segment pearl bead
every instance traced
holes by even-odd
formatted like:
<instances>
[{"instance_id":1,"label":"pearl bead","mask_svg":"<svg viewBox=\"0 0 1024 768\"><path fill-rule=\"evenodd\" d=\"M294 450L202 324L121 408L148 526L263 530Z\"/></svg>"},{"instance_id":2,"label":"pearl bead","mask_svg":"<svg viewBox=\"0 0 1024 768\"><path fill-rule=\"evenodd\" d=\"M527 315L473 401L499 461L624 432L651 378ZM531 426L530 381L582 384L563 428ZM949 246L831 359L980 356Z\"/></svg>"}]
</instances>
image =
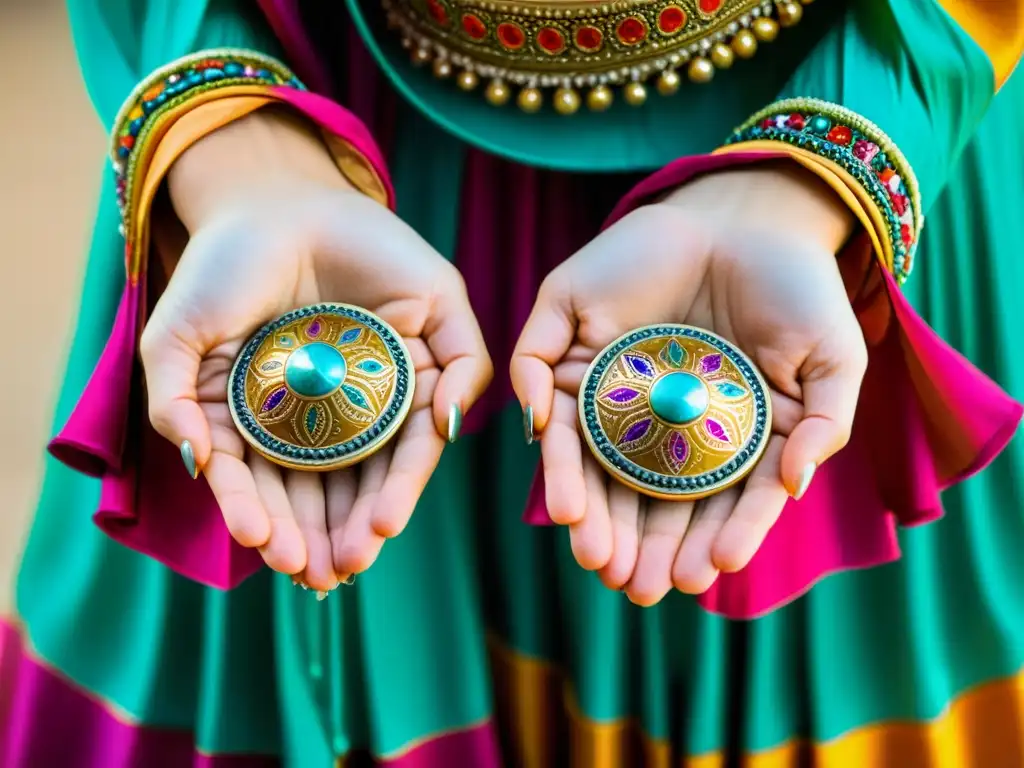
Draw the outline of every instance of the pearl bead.
<instances>
[{"instance_id":1,"label":"pearl bead","mask_svg":"<svg viewBox=\"0 0 1024 768\"><path fill-rule=\"evenodd\" d=\"M511 96L511 92L508 86L502 80L495 80L490 82L485 92L485 97L493 106L501 106L507 103Z\"/></svg>"},{"instance_id":2,"label":"pearl bead","mask_svg":"<svg viewBox=\"0 0 1024 768\"><path fill-rule=\"evenodd\" d=\"M714 76L714 66L706 58L699 57L692 60L689 65L687 73L690 80L696 83L706 83L712 80Z\"/></svg>"},{"instance_id":3,"label":"pearl bead","mask_svg":"<svg viewBox=\"0 0 1024 768\"><path fill-rule=\"evenodd\" d=\"M474 89L478 83L478 78L475 72L469 70L465 70L460 72L456 79L457 86L464 91L469 91Z\"/></svg>"},{"instance_id":4,"label":"pearl bead","mask_svg":"<svg viewBox=\"0 0 1024 768\"><path fill-rule=\"evenodd\" d=\"M669 69L664 71L659 78L657 84L657 88L660 94L666 96L674 94L679 90L681 83L681 79L678 73L674 70Z\"/></svg>"},{"instance_id":5,"label":"pearl bead","mask_svg":"<svg viewBox=\"0 0 1024 768\"><path fill-rule=\"evenodd\" d=\"M644 104L647 98L647 91L643 84L638 82L630 82L624 89L624 97L626 102L632 106L639 106Z\"/></svg>"},{"instance_id":6,"label":"pearl bead","mask_svg":"<svg viewBox=\"0 0 1024 768\"><path fill-rule=\"evenodd\" d=\"M416 48L412 54L412 60L415 65L422 65L430 61L431 57L431 54L429 50L424 48Z\"/></svg>"},{"instance_id":7,"label":"pearl bead","mask_svg":"<svg viewBox=\"0 0 1024 768\"><path fill-rule=\"evenodd\" d=\"M452 67L449 61L445 59L435 59L433 66L433 72L436 77L444 79L450 77L452 73Z\"/></svg>"},{"instance_id":8,"label":"pearl bead","mask_svg":"<svg viewBox=\"0 0 1024 768\"><path fill-rule=\"evenodd\" d=\"M517 103L520 109L527 113L535 113L542 107L543 98L539 89L530 87L521 90L517 99Z\"/></svg>"},{"instance_id":9,"label":"pearl bead","mask_svg":"<svg viewBox=\"0 0 1024 768\"><path fill-rule=\"evenodd\" d=\"M590 110L596 112L602 112L608 109L611 105L613 101L612 90L602 84L591 89L587 95L587 105Z\"/></svg>"},{"instance_id":10,"label":"pearl bead","mask_svg":"<svg viewBox=\"0 0 1024 768\"><path fill-rule=\"evenodd\" d=\"M777 36L779 27L776 21L769 18L762 17L755 20L752 25L753 32L759 41L766 42L771 42L775 40Z\"/></svg>"},{"instance_id":11,"label":"pearl bead","mask_svg":"<svg viewBox=\"0 0 1024 768\"><path fill-rule=\"evenodd\" d=\"M786 28L794 26L802 19L803 8L798 2L789 2L778 6L779 23L782 27Z\"/></svg>"},{"instance_id":12,"label":"pearl bead","mask_svg":"<svg viewBox=\"0 0 1024 768\"><path fill-rule=\"evenodd\" d=\"M747 29L742 29L733 38L731 47L737 57L744 59L750 59L755 55L758 46L757 39L753 33Z\"/></svg>"},{"instance_id":13,"label":"pearl bead","mask_svg":"<svg viewBox=\"0 0 1024 768\"><path fill-rule=\"evenodd\" d=\"M722 43L718 43L711 48L711 60L715 67L722 69L726 69L732 66L734 58L733 49Z\"/></svg>"},{"instance_id":14,"label":"pearl bead","mask_svg":"<svg viewBox=\"0 0 1024 768\"><path fill-rule=\"evenodd\" d=\"M566 115L570 115L574 113L579 109L581 100L579 94L574 90L570 88L559 88L554 95L554 108L559 114Z\"/></svg>"}]
</instances>

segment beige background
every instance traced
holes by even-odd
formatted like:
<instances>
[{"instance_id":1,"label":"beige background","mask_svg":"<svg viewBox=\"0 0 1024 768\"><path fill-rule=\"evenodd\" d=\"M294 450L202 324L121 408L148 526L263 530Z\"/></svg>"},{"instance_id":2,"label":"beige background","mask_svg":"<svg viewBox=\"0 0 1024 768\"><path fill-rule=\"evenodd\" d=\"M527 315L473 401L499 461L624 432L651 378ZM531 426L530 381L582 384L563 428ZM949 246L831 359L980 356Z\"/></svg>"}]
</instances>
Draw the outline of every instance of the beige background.
<instances>
[{"instance_id":1,"label":"beige background","mask_svg":"<svg viewBox=\"0 0 1024 768\"><path fill-rule=\"evenodd\" d=\"M0 402L5 403L0 429L0 487L3 491L0 513L0 615L9 607L15 565L37 492L44 445L49 432L51 412L75 312L96 194L101 179L105 132L85 95L68 28L63 0L0 0L0 223L0 244L4 279L0 281L0 326L9 334L0 379ZM11 333L25 341L11 344ZM44 305L57 310L39 314Z\"/></svg>"}]
</instances>

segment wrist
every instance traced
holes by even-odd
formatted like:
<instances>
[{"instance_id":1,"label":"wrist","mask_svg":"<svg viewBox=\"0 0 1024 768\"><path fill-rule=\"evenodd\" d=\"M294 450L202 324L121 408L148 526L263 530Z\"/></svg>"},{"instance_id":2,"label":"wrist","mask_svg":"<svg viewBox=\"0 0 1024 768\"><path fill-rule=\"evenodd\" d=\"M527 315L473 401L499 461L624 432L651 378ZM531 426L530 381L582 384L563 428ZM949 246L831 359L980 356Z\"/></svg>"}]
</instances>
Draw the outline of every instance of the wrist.
<instances>
[{"instance_id":1,"label":"wrist","mask_svg":"<svg viewBox=\"0 0 1024 768\"><path fill-rule=\"evenodd\" d=\"M772 161L735 169L730 169L701 176L675 190L665 198L664 203L682 207L717 231L731 233L739 229L755 232L779 232L807 237L832 253L837 253L853 233L857 220L846 204L828 185L814 174L788 161Z\"/></svg>"},{"instance_id":2,"label":"wrist","mask_svg":"<svg viewBox=\"0 0 1024 768\"><path fill-rule=\"evenodd\" d=\"M171 201L177 216L190 232L194 232L218 210L246 203L267 190L310 185L342 190L353 190L352 186L341 171L315 128L306 120L286 109L275 107L266 107L212 132L193 145L176 160L168 174L167 183Z\"/></svg>"}]
</instances>

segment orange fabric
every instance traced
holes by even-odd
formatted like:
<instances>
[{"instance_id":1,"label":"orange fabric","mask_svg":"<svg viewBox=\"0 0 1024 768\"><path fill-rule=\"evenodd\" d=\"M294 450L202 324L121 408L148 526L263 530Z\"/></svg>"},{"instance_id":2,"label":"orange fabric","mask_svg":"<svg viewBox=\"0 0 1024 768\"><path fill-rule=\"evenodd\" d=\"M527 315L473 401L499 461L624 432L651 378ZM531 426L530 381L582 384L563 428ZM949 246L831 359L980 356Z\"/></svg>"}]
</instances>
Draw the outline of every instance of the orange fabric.
<instances>
[{"instance_id":1,"label":"orange fabric","mask_svg":"<svg viewBox=\"0 0 1024 768\"><path fill-rule=\"evenodd\" d=\"M999 89L1012 73L1024 52L1024 0L939 0L940 5L989 57L995 73L995 89Z\"/></svg>"},{"instance_id":2,"label":"orange fabric","mask_svg":"<svg viewBox=\"0 0 1024 768\"><path fill-rule=\"evenodd\" d=\"M152 128L145 142L139 147L134 169L135 181L129 203L132 213L127 238L132 245L126 266L130 280L136 281L144 270L150 235L149 218L154 199L175 160L190 147L206 135L263 107L279 101L269 89L261 86L230 86L205 92L164 114ZM366 158L341 138L324 133L325 143L342 173L356 188L382 204L387 206L388 196L386 187Z\"/></svg>"},{"instance_id":3,"label":"orange fabric","mask_svg":"<svg viewBox=\"0 0 1024 768\"><path fill-rule=\"evenodd\" d=\"M879 768L1007 768L1024 764L1024 673L981 686L956 697L936 720L921 722L886 722L865 726L823 743L794 740L774 748L745 755L739 763L744 768ZM632 718L599 723L581 714L571 690L558 669L548 663L525 656L492 641L491 645L499 714L517 763L525 768L617 768L639 764L647 768L726 768L726 755L718 753L673 758L671 745L667 741L650 738ZM559 763L559 746L568 730L572 761Z\"/></svg>"}]
</instances>

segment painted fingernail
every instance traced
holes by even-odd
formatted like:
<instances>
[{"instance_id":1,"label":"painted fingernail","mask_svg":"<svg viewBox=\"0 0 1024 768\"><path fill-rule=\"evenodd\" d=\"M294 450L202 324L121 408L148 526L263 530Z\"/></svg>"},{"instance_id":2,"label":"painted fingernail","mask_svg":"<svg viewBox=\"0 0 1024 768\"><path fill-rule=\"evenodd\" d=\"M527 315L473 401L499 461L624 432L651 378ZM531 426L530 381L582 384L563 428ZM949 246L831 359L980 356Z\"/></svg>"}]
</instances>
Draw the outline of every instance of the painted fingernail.
<instances>
[{"instance_id":1,"label":"painted fingernail","mask_svg":"<svg viewBox=\"0 0 1024 768\"><path fill-rule=\"evenodd\" d=\"M318 602L324 600L328 597L329 593L328 591L317 591L316 598Z\"/></svg>"},{"instance_id":2,"label":"painted fingernail","mask_svg":"<svg viewBox=\"0 0 1024 768\"><path fill-rule=\"evenodd\" d=\"M354 585L356 578L355 574L350 574L344 579L340 582L344 585L349 586Z\"/></svg>"},{"instance_id":3,"label":"painted fingernail","mask_svg":"<svg viewBox=\"0 0 1024 768\"><path fill-rule=\"evenodd\" d=\"M535 439L534 428L534 411L532 405L527 405L523 412L523 425L525 441L527 445L532 445Z\"/></svg>"},{"instance_id":4,"label":"painted fingernail","mask_svg":"<svg viewBox=\"0 0 1024 768\"><path fill-rule=\"evenodd\" d=\"M461 431L462 425L462 412L460 406L456 403L452 403L449 410L448 427L448 435L447 437L449 444L456 442Z\"/></svg>"},{"instance_id":5,"label":"painted fingernail","mask_svg":"<svg viewBox=\"0 0 1024 768\"><path fill-rule=\"evenodd\" d=\"M813 461L805 466L801 474L799 485L796 492L793 496L794 500L800 500L804 495L808 489L812 481L816 468L816 464Z\"/></svg>"},{"instance_id":6,"label":"painted fingernail","mask_svg":"<svg viewBox=\"0 0 1024 768\"><path fill-rule=\"evenodd\" d=\"M189 440L183 440L180 446L180 451L183 462L187 471L193 480L197 479L198 475L198 468L196 462L193 448Z\"/></svg>"}]
</instances>

